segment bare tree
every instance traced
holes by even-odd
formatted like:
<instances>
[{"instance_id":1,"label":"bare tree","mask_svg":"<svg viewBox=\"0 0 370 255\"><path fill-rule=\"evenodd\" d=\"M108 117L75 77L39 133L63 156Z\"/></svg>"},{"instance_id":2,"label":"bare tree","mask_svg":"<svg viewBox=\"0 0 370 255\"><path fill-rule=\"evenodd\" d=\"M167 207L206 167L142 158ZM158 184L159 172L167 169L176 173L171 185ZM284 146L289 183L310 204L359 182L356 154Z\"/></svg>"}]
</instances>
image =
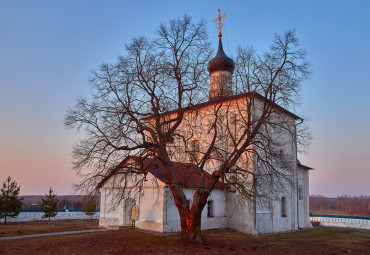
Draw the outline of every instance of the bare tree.
<instances>
[{"instance_id":1,"label":"bare tree","mask_svg":"<svg viewBox=\"0 0 370 255\"><path fill-rule=\"evenodd\" d=\"M206 70L211 54L204 20L194 25L188 15L160 25L155 38L149 39L144 37L134 38L130 44L126 45L126 54L120 57L115 65L103 64L91 79L94 95L90 100L80 98L75 107L68 110L65 120L65 126L73 128L83 128L85 137L74 147L73 154L75 167L82 180L77 189L94 189L101 183L112 178L122 184L124 194L141 191L148 171L149 164L127 166L127 157L134 156L142 161L149 160L163 164L166 177L180 215L182 236L197 239L201 238L201 213L212 190L221 182L227 190L231 187L250 200L266 197L266 190L278 189L287 183L294 183L290 169L293 159L282 152L286 145L279 138L289 136L289 141L294 143L296 136L295 121L300 119L278 105L293 107L298 101L300 83L309 73L309 66L305 60L305 53L299 49L293 32L288 32L283 36L276 36L271 50L259 57L250 50L242 49L237 52L234 85L235 96L222 97L208 102L209 78ZM192 205L189 205L184 192L184 188L175 173L174 161L192 162L196 167L200 182L194 194ZM128 179L136 181L133 186L124 186Z\"/></svg>"}]
</instances>

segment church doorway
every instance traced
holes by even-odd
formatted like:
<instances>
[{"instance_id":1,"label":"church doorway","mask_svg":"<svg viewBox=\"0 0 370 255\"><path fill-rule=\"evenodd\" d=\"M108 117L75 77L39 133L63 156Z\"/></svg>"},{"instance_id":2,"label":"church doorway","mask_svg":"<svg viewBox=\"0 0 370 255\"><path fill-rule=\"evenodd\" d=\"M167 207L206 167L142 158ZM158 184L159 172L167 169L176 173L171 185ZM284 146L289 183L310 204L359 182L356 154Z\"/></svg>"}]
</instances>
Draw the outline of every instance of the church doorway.
<instances>
[{"instance_id":1,"label":"church doorway","mask_svg":"<svg viewBox=\"0 0 370 255\"><path fill-rule=\"evenodd\" d=\"M135 199L129 198L125 200L125 202L123 210L124 210L123 215L123 221L124 225L130 225L132 224L131 215L132 208L136 203Z\"/></svg>"},{"instance_id":2,"label":"church doorway","mask_svg":"<svg viewBox=\"0 0 370 255\"><path fill-rule=\"evenodd\" d=\"M258 211L257 214L257 231L260 233L258 234L263 234L272 233L272 216L270 211Z\"/></svg>"}]
</instances>

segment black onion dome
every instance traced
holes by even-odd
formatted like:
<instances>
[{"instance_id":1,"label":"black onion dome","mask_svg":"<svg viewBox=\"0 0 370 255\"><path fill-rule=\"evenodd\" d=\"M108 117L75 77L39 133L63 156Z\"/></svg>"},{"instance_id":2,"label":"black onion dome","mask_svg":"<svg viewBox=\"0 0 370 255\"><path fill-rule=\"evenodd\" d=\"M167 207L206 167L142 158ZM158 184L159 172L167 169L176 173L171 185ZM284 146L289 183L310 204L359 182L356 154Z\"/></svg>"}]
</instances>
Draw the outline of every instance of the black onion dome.
<instances>
[{"instance_id":1,"label":"black onion dome","mask_svg":"<svg viewBox=\"0 0 370 255\"><path fill-rule=\"evenodd\" d=\"M208 69L209 73L211 73L215 71L226 71L233 72L235 68L235 64L233 60L226 55L223 49L222 44L221 37L219 37L219 42L218 51L216 55L208 64Z\"/></svg>"}]
</instances>

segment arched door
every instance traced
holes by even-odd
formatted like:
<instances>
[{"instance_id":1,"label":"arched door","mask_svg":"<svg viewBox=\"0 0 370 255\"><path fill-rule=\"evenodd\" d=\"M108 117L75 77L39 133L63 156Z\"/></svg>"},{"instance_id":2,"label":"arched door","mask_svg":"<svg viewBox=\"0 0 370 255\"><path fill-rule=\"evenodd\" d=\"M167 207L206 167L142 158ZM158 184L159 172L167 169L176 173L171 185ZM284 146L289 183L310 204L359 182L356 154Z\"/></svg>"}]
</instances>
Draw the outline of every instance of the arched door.
<instances>
[{"instance_id":1,"label":"arched door","mask_svg":"<svg viewBox=\"0 0 370 255\"><path fill-rule=\"evenodd\" d=\"M131 216L131 212L132 208L136 203L135 199L129 198L125 200L124 210L124 214L123 217L124 217L123 221L125 225L131 225L132 223Z\"/></svg>"}]
</instances>

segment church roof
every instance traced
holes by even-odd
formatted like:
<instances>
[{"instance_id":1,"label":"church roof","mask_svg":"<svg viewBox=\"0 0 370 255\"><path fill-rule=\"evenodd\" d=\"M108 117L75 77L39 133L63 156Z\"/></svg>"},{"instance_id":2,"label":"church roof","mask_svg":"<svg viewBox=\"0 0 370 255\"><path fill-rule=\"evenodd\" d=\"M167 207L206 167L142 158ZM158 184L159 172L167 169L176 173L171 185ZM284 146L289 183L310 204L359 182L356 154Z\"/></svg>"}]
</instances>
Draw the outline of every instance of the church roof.
<instances>
[{"instance_id":1,"label":"church roof","mask_svg":"<svg viewBox=\"0 0 370 255\"><path fill-rule=\"evenodd\" d=\"M132 166L132 162L129 162L130 159L134 161L139 165L143 173L148 172L164 183L169 184L164 170L164 166L160 160L152 158L143 158L136 156L129 156L121 163L118 166L111 170L109 174L99 183L97 187L100 188L104 185L104 183L118 171L123 168ZM205 171L200 170L195 164L190 163L186 163L171 161L173 166L175 175L177 179L183 187L188 188L196 188L200 186L201 180L199 172L205 175L204 185L209 184L211 179L211 175ZM222 188L222 183L218 181L215 185L215 188Z\"/></svg>"},{"instance_id":2,"label":"church roof","mask_svg":"<svg viewBox=\"0 0 370 255\"><path fill-rule=\"evenodd\" d=\"M226 102L243 98L250 98L254 96L260 99L261 100L265 100L269 101L273 104L275 108L284 113L290 116L296 120L298 119L302 119L302 118L289 111L275 103L272 102L261 95L258 93L253 91L251 92L241 93L241 94L222 97L219 97L219 98L215 100L209 101L195 105L190 105L181 109L177 109L170 111L161 113L161 116L164 116L176 113L176 112L180 112L181 110L188 111L200 109L208 106L222 103ZM147 120L153 119L156 116L154 114L144 118L142 119Z\"/></svg>"},{"instance_id":3,"label":"church roof","mask_svg":"<svg viewBox=\"0 0 370 255\"><path fill-rule=\"evenodd\" d=\"M314 170L314 169L305 165L301 164L299 160L297 158L297 166L300 167L305 170Z\"/></svg>"},{"instance_id":4,"label":"church roof","mask_svg":"<svg viewBox=\"0 0 370 255\"><path fill-rule=\"evenodd\" d=\"M228 71L232 73L233 72L235 68L235 64L233 60L226 55L224 51L222 46L222 42L221 37L219 37L219 41L218 50L216 55L208 64L208 69L209 73L211 73L215 71Z\"/></svg>"}]
</instances>

